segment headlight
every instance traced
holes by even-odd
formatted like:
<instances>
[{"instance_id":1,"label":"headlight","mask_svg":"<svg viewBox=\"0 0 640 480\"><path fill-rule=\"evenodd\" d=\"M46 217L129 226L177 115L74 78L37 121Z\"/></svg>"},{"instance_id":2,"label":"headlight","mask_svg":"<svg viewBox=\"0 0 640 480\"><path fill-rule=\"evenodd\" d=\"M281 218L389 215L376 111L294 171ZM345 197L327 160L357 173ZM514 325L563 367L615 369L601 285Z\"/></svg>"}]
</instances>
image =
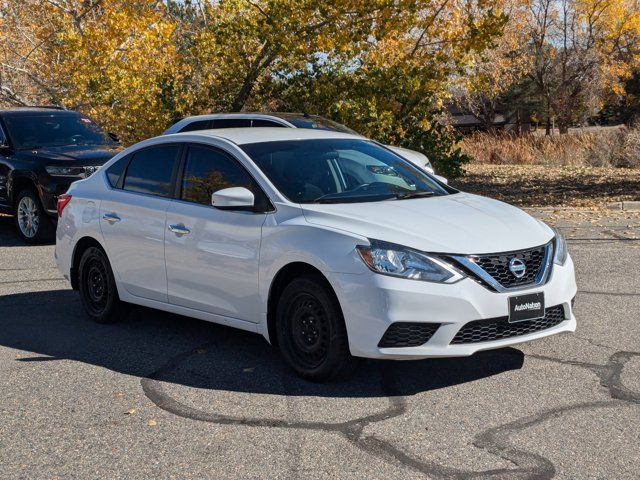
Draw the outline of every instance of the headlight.
<instances>
[{"instance_id":1,"label":"headlight","mask_svg":"<svg viewBox=\"0 0 640 480\"><path fill-rule=\"evenodd\" d=\"M52 166L45 166L46 170L49 175L55 176L82 177L84 174L84 167L74 167Z\"/></svg>"},{"instance_id":2,"label":"headlight","mask_svg":"<svg viewBox=\"0 0 640 480\"><path fill-rule=\"evenodd\" d=\"M76 177L81 178L87 178L98 170L101 166L85 166L75 167L53 166L46 166L45 168L48 174L52 176Z\"/></svg>"},{"instance_id":3,"label":"headlight","mask_svg":"<svg viewBox=\"0 0 640 480\"><path fill-rule=\"evenodd\" d=\"M462 279L465 275L441 259L403 246L376 240L370 240L371 246L358 246L357 249L364 263L374 272L386 275L416 280L441 283L454 283Z\"/></svg>"},{"instance_id":4,"label":"headlight","mask_svg":"<svg viewBox=\"0 0 640 480\"><path fill-rule=\"evenodd\" d=\"M427 158L425 162L425 163L424 167L432 172L434 171L433 167L429 159Z\"/></svg>"},{"instance_id":5,"label":"headlight","mask_svg":"<svg viewBox=\"0 0 640 480\"><path fill-rule=\"evenodd\" d=\"M568 255L566 241L562 234L557 228L553 228L555 234L554 241L554 263L558 265L563 265L566 261Z\"/></svg>"}]
</instances>

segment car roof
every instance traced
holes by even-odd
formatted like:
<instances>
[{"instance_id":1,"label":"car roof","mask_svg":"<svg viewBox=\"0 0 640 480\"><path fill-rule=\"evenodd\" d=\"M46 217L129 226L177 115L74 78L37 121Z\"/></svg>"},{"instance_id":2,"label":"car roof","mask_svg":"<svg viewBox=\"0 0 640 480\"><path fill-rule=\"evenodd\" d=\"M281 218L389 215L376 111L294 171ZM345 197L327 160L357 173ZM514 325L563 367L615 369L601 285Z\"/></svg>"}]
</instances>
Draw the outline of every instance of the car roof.
<instances>
[{"instance_id":1,"label":"car roof","mask_svg":"<svg viewBox=\"0 0 640 480\"><path fill-rule=\"evenodd\" d=\"M319 139L354 139L363 140L361 136L325 130L315 129L278 128L260 127L247 127L245 128L233 128L202 130L173 134L172 137L176 138L185 137L207 137L222 138L239 145L254 143Z\"/></svg>"},{"instance_id":2,"label":"car roof","mask_svg":"<svg viewBox=\"0 0 640 480\"><path fill-rule=\"evenodd\" d=\"M67 110L63 110L58 108L50 107L17 107L15 108L0 110L0 115L7 116L29 116L35 114L64 115L62 116L76 116L81 114L77 111Z\"/></svg>"}]
</instances>

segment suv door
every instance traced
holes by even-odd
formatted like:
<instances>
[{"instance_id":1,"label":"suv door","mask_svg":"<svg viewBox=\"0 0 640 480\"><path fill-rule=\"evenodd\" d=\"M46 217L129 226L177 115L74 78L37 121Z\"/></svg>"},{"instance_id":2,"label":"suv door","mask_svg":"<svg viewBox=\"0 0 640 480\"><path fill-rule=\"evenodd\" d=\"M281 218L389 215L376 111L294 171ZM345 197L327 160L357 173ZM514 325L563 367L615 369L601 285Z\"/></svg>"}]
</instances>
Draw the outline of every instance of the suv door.
<instances>
[{"instance_id":1,"label":"suv door","mask_svg":"<svg viewBox=\"0 0 640 480\"><path fill-rule=\"evenodd\" d=\"M8 152L0 152L0 204L5 203L8 205L10 203L8 196L7 186L10 169L7 159ZM0 145L7 145L8 140L3 130L2 124L0 126Z\"/></svg>"},{"instance_id":2,"label":"suv door","mask_svg":"<svg viewBox=\"0 0 640 480\"><path fill-rule=\"evenodd\" d=\"M187 147L182 175L178 186L179 194L167 211L167 231L165 239L165 249L169 299L170 303L198 310L252 322L259 322L260 306L258 291L259 253L262 227L266 218L265 207L262 212L222 210L214 208L211 204L211 193L224 188L242 186L251 189L258 200L264 195L250 175L238 161L226 152L212 147L194 144Z\"/></svg>"},{"instance_id":3,"label":"suv door","mask_svg":"<svg viewBox=\"0 0 640 480\"><path fill-rule=\"evenodd\" d=\"M166 272L164 258L164 239L166 227L166 211L170 204L174 188L178 159L182 146L178 144L163 144L142 149L127 157L129 163L121 166L118 162L110 167L107 175L113 189L101 203L100 210L100 223L111 265L125 288L131 295L163 302L168 302ZM123 169L122 175L117 171Z\"/></svg>"}]
</instances>

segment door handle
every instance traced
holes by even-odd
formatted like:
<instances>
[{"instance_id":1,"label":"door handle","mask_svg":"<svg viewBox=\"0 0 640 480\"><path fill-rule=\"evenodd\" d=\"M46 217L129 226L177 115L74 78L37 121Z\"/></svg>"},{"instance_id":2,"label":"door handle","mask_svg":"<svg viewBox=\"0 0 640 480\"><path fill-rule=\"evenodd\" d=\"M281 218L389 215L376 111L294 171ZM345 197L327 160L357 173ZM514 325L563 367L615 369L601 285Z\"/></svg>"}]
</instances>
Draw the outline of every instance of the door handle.
<instances>
[{"instance_id":1,"label":"door handle","mask_svg":"<svg viewBox=\"0 0 640 480\"><path fill-rule=\"evenodd\" d=\"M105 213L102 218L106 221L111 223L115 223L121 221L121 219L117 214L113 213Z\"/></svg>"},{"instance_id":2,"label":"door handle","mask_svg":"<svg viewBox=\"0 0 640 480\"><path fill-rule=\"evenodd\" d=\"M169 226L169 230L177 235L181 236L182 235L186 235L190 233L190 230L183 225L181 224L177 224L179 225L171 225Z\"/></svg>"}]
</instances>

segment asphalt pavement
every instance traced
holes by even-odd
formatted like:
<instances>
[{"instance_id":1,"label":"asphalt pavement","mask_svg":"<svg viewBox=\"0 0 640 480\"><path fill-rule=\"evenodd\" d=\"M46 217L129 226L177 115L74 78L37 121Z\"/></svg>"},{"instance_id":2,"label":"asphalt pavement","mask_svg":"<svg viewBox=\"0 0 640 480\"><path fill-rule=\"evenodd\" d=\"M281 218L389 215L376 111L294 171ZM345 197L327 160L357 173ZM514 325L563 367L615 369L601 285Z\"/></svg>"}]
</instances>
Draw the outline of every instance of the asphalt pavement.
<instances>
[{"instance_id":1,"label":"asphalt pavement","mask_svg":"<svg viewBox=\"0 0 640 480\"><path fill-rule=\"evenodd\" d=\"M212 324L140 308L115 325L96 325L85 318L78 298L54 266L52 246L23 246L14 234L10 217L0 217L0 479L109 479L258 478L263 479L377 478L638 479L640 466L640 216L593 221L589 214L565 220L560 212L535 212L560 226L570 238L569 250L577 266L579 290L576 306L578 330L520 346L482 353L469 358L403 362L365 361L351 380L331 385L313 384L297 379L261 337Z\"/></svg>"}]
</instances>

